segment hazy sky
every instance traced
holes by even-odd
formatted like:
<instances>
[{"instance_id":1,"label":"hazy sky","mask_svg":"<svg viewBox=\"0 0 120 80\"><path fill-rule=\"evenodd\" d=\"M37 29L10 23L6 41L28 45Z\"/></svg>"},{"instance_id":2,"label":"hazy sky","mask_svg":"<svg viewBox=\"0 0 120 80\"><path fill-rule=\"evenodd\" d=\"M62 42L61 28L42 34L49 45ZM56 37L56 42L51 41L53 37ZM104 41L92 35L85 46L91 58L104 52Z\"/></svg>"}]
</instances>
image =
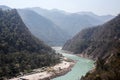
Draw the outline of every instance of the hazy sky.
<instances>
[{"instance_id":1,"label":"hazy sky","mask_svg":"<svg viewBox=\"0 0 120 80\"><path fill-rule=\"evenodd\" d=\"M18 8L33 7L39 7L48 9L52 9L55 8L63 10L70 12L74 12L87 11L91 11L95 13L100 15L109 14L118 15L116 14L120 13L120 0L0 0L0 5L5 5L9 6L13 8Z\"/></svg>"}]
</instances>

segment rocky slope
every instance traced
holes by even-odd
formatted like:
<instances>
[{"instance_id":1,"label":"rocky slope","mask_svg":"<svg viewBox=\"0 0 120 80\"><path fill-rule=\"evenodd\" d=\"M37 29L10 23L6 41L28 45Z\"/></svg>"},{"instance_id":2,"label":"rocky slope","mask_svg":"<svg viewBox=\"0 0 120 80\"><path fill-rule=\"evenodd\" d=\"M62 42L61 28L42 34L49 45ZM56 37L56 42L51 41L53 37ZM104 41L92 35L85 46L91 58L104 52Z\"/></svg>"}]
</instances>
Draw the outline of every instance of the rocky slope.
<instances>
[{"instance_id":1,"label":"rocky slope","mask_svg":"<svg viewBox=\"0 0 120 80\"><path fill-rule=\"evenodd\" d=\"M96 63L95 69L94 69L86 74L85 76L80 79L83 80L119 80L120 78L120 46L114 49L118 50L110 53L111 54L108 58L104 59L98 59Z\"/></svg>"},{"instance_id":2,"label":"rocky slope","mask_svg":"<svg viewBox=\"0 0 120 80\"><path fill-rule=\"evenodd\" d=\"M65 50L71 51L77 54L81 54L85 56L88 56L92 58L96 58L98 57L103 58L107 57L110 54L109 51L110 53L115 45L116 47L119 42L120 36L120 15L117 16L117 17L106 23L102 25L96 27L85 29L83 30L71 39L66 42L63 48Z\"/></svg>"},{"instance_id":3,"label":"rocky slope","mask_svg":"<svg viewBox=\"0 0 120 80\"><path fill-rule=\"evenodd\" d=\"M108 46L105 42L103 45L100 49L103 50L107 50L104 52L100 54L107 54L108 56L104 58L104 59L100 57L96 60L95 67L92 71L88 72L85 76L80 79L83 80L119 80L120 78L120 15L117 16L117 17L106 24L104 29L106 29L106 34L110 36L104 36L105 40L107 38L109 40L109 44ZM102 32L103 36L105 32ZM106 47L104 47L104 44L106 44ZM107 29L107 28L111 28L112 29ZM107 31L108 30L110 31ZM101 36L102 38L102 35Z\"/></svg>"},{"instance_id":4,"label":"rocky slope","mask_svg":"<svg viewBox=\"0 0 120 80\"><path fill-rule=\"evenodd\" d=\"M81 54L84 57L88 57L96 60L95 66L94 69L89 72L83 77L79 80L119 80L120 78L120 15L119 15L110 21L100 26L95 27L86 29L83 30L70 40L65 44L63 48L64 50L68 50L73 52L77 54Z\"/></svg>"}]
</instances>

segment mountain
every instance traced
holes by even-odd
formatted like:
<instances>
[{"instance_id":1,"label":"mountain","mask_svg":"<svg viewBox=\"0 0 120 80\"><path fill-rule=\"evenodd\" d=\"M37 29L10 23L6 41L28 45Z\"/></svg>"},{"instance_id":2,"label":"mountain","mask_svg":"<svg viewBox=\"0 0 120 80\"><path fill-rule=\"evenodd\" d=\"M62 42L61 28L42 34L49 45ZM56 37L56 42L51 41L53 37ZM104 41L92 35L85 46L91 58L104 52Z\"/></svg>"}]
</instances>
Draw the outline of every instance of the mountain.
<instances>
[{"instance_id":1,"label":"mountain","mask_svg":"<svg viewBox=\"0 0 120 80\"><path fill-rule=\"evenodd\" d=\"M120 15L118 15L118 16L102 25L96 27L84 29L71 39L67 41L63 48L65 50L71 51L76 54L78 54L83 57L87 57L96 60L96 62L93 70L89 71L86 75L81 78L80 80L119 80L120 78Z\"/></svg>"},{"instance_id":2,"label":"mountain","mask_svg":"<svg viewBox=\"0 0 120 80\"><path fill-rule=\"evenodd\" d=\"M22 9L17 11L19 12L19 13L25 23L29 29L34 35L40 39L41 39L46 43L52 46L62 45L64 44L66 40L68 40L70 36L69 37L68 33L59 28L57 25L50 20L46 18L31 10L26 9Z\"/></svg>"},{"instance_id":3,"label":"mountain","mask_svg":"<svg viewBox=\"0 0 120 80\"><path fill-rule=\"evenodd\" d=\"M59 27L67 32L70 32L68 33L72 36L79 32L81 30L87 27L93 26L97 25L102 24L107 21L113 18L113 16L100 16L96 15L93 13L84 12L83 14L79 12L77 13L70 13L63 11L55 9L51 10L48 10L36 7L37 8L31 8L31 10L32 10L47 18L52 21L59 26Z\"/></svg>"},{"instance_id":4,"label":"mountain","mask_svg":"<svg viewBox=\"0 0 120 80\"><path fill-rule=\"evenodd\" d=\"M12 9L9 7L4 5L0 5L0 8L4 10Z\"/></svg>"},{"instance_id":5,"label":"mountain","mask_svg":"<svg viewBox=\"0 0 120 80\"><path fill-rule=\"evenodd\" d=\"M97 19L98 19L103 22L103 23L108 21L112 19L113 18L115 17L112 15L106 15L100 16L95 14L91 12L79 12L76 14L84 15L88 15Z\"/></svg>"},{"instance_id":6,"label":"mountain","mask_svg":"<svg viewBox=\"0 0 120 80\"><path fill-rule=\"evenodd\" d=\"M0 43L1 43L1 47L7 46L9 47L6 47L5 52L3 49L2 52L5 53L18 51L22 51L26 50L32 52L41 52L42 47L44 49L45 47L45 50L52 50L49 47L45 46L43 42L38 40L38 39L34 37L22 21L19 15L18 15L16 10L6 11L2 11L1 9L0 20L1 24L0 25L0 32L1 30L0 38L1 42Z\"/></svg>"},{"instance_id":7,"label":"mountain","mask_svg":"<svg viewBox=\"0 0 120 80\"><path fill-rule=\"evenodd\" d=\"M96 27L98 28L99 28L99 29L98 33L102 32L100 33L102 34L98 34L99 39L101 40L102 38L103 42L100 42L102 44L100 45L97 47L96 47L96 52L97 50L96 54L98 54L95 56L100 55L97 53L99 53L97 49L98 48L100 52L102 52L99 54L104 55L102 54L106 55L107 54L108 56L104 58L99 57L96 61L95 66L95 68L89 72L83 77L79 80L119 80L120 78L120 15L117 16L117 17L107 23L106 23L100 27ZM97 43L92 46L94 46L99 44L99 43L98 41ZM95 36L95 33L91 34ZM93 49L93 53L95 50L95 49ZM106 44L106 40L108 40L107 42ZM106 47L104 46L105 44L106 46ZM100 51L105 51L103 52Z\"/></svg>"},{"instance_id":8,"label":"mountain","mask_svg":"<svg viewBox=\"0 0 120 80\"><path fill-rule=\"evenodd\" d=\"M20 73L24 74L32 71L32 69L40 68L44 66L47 66L54 65L59 62L59 55L55 54L55 52L48 46L43 43L44 42L40 40L33 36L29 30L23 22L18 13L16 9L12 9L14 10L0 10L0 80L8 80L8 78L15 77L20 75Z\"/></svg>"},{"instance_id":9,"label":"mountain","mask_svg":"<svg viewBox=\"0 0 120 80\"><path fill-rule=\"evenodd\" d=\"M71 39L66 42L63 48L65 50L71 51L75 53L76 54L81 54L81 55L86 57L86 56L93 59L94 57L94 59L98 58L98 57L103 59L109 56L112 51L114 52L113 48L117 46L119 46L120 42L119 44L120 40L120 15L117 16L117 17L106 23L102 25L96 27L90 28L85 29L80 32L75 36Z\"/></svg>"},{"instance_id":10,"label":"mountain","mask_svg":"<svg viewBox=\"0 0 120 80\"><path fill-rule=\"evenodd\" d=\"M96 68L93 70L89 72L83 77L79 80L119 80L120 78L120 50L119 52L120 49L119 48L115 48L119 51L115 52L112 53L114 54L111 54L107 59L99 60L101 59L97 60L96 64Z\"/></svg>"},{"instance_id":11,"label":"mountain","mask_svg":"<svg viewBox=\"0 0 120 80\"><path fill-rule=\"evenodd\" d=\"M104 52L105 55L108 51L109 53L109 55L105 58L101 59L103 58L100 57L96 60L95 67L92 71L88 72L85 76L80 79L81 80L119 80L120 78L120 15L117 16L117 17L104 25L104 29L106 29L106 33L108 33L109 37L108 41L109 40L110 41L108 46L107 44L106 47L107 45L106 49L103 45L103 49L101 46L101 50L102 50L109 49ZM106 28L110 28L109 30L109 34ZM108 38L108 36L104 36L104 39L106 37ZM104 33L102 34L104 35ZM105 42L104 44L106 44ZM102 35L101 36L102 38Z\"/></svg>"}]
</instances>

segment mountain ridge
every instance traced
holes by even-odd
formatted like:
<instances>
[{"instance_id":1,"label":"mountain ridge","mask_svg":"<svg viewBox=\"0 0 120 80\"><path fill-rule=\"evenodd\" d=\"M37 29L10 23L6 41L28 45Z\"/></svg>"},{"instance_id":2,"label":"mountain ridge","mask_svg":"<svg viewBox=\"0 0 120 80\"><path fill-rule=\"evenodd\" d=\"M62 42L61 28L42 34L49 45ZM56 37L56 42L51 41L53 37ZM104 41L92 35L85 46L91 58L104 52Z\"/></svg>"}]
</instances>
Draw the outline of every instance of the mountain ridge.
<instances>
[{"instance_id":1,"label":"mountain ridge","mask_svg":"<svg viewBox=\"0 0 120 80\"><path fill-rule=\"evenodd\" d=\"M9 7L4 5L0 5L0 8L4 10L8 10L12 8Z\"/></svg>"},{"instance_id":2,"label":"mountain ridge","mask_svg":"<svg viewBox=\"0 0 120 80\"><path fill-rule=\"evenodd\" d=\"M56 45L60 45L64 44L67 39L69 39L69 35L66 34L68 33L59 28L56 24L40 15L35 12L32 11L27 9L21 9L23 10L18 10L18 11L22 18L25 23L32 33L37 37L41 39L46 43L53 46Z\"/></svg>"},{"instance_id":3,"label":"mountain ridge","mask_svg":"<svg viewBox=\"0 0 120 80\"><path fill-rule=\"evenodd\" d=\"M112 43L117 41L118 43L119 41L120 33L119 26L120 16L118 15L117 17L102 25L96 27L85 29L80 32L75 36L71 39L67 41L63 48L63 49L72 51L73 52L77 54L81 54L85 55L86 54L90 57L95 58L99 57L104 58L108 56L109 55L109 51L111 51L111 48L116 44ZM109 46L110 45L112 46ZM105 53L107 54L104 54Z\"/></svg>"},{"instance_id":4,"label":"mountain ridge","mask_svg":"<svg viewBox=\"0 0 120 80\"><path fill-rule=\"evenodd\" d=\"M59 10L51 11L53 10L48 10L40 8L29 8L32 10L49 19L55 23L62 29L63 29L68 32L69 32L69 34L73 36L74 35L81 30L87 27L93 26L97 25L102 24L107 21L113 18L113 16L108 17L106 18L103 16L98 16L94 14L92 15L94 16L88 15L81 15L77 13L72 13L64 12ZM104 18L106 19L103 19Z\"/></svg>"},{"instance_id":5,"label":"mountain ridge","mask_svg":"<svg viewBox=\"0 0 120 80\"><path fill-rule=\"evenodd\" d=\"M31 33L22 20L18 13L16 9L6 10L1 10L0 8L0 80L7 80L14 77L21 76L19 75L24 74L32 72L33 69L35 69L47 66L51 66L56 64L60 62L60 55L56 54L54 50L52 50L52 48L45 44L44 43L44 42L40 40L31 34Z\"/></svg>"},{"instance_id":6,"label":"mountain ridge","mask_svg":"<svg viewBox=\"0 0 120 80\"><path fill-rule=\"evenodd\" d=\"M102 25L97 26L92 28L89 28L85 29L78 33L78 34L68 41L66 43L63 47L63 51L64 50L72 51L75 54L80 55L80 56L92 59L96 61L95 64L94 68L85 75L86 76L81 77L81 79L79 80L119 80L120 78L120 14L113 19L107 22Z\"/></svg>"}]
</instances>

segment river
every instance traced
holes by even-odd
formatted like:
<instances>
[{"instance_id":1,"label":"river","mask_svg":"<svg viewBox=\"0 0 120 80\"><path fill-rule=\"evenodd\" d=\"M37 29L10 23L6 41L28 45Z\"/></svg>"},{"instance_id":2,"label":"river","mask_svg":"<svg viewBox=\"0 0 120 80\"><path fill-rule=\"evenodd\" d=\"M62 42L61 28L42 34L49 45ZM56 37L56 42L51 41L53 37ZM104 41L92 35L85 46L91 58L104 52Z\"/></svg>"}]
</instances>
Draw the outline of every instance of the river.
<instances>
[{"instance_id":1,"label":"river","mask_svg":"<svg viewBox=\"0 0 120 80\"><path fill-rule=\"evenodd\" d=\"M81 77L85 75L88 71L92 69L94 65L94 61L84 58L76 56L76 55L69 54L69 53L63 50L61 50L61 47L53 47L53 48L56 52L61 54L67 58L74 59L72 60L77 60L77 62L70 72L69 72L63 76L58 77L51 80L80 80Z\"/></svg>"}]
</instances>

